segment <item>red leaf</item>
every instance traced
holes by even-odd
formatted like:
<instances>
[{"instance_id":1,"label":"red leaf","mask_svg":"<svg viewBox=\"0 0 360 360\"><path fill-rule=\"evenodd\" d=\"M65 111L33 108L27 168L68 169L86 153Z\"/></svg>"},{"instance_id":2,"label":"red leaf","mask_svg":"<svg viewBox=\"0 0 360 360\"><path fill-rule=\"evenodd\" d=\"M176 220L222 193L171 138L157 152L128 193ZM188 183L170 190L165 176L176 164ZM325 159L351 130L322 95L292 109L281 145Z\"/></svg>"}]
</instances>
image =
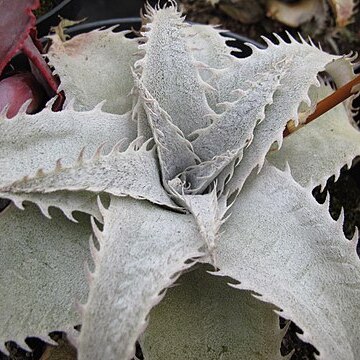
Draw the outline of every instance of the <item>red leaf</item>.
<instances>
[{"instance_id":1,"label":"red leaf","mask_svg":"<svg viewBox=\"0 0 360 360\"><path fill-rule=\"evenodd\" d=\"M35 78L30 72L27 73L21 73L11 76L0 81L0 113L8 105L7 113L7 117L10 118L14 117L18 112L21 107L27 100L32 99L26 110L27 113L35 113L43 104L45 97L44 91Z\"/></svg>"},{"instance_id":2,"label":"red leaf","mask_svg":"<svg viewBox=\"0 0 360 360\"><path fill-rule=\"evenodd\" d=\"M31 30L35 28L36 19L32 11L38 8L40 4L39 0L0 0L0 47L0 75L4 68L14 55L22 48L25 41L29 36Z\"/></svg>"}]
</instances>

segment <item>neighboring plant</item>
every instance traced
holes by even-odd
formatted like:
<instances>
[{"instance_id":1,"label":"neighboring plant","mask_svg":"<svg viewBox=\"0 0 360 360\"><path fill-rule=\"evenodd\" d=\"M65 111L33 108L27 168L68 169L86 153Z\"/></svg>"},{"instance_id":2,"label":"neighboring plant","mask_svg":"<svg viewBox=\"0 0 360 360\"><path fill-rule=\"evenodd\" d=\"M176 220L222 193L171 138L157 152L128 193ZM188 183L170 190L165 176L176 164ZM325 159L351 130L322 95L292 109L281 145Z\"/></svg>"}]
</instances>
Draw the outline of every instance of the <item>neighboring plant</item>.
<instances>
[{"instance_id":1,"label":"neighboring plant","mask_svg":"<svg viewBox=\"0 0 360 360\"><path fill-rule=\"evenodd\" d=\"M279 0L267 0L267 15L272 17L285 24L293 27L297 27L312 20L315 20L317 25L324 29L325 21L329 19L331 12L335 20L335 24L338 29L345 27L353 21L353 17L355 13L356 4L356 0L329 0L325 1L321 0L302 0L289 3Z\"/></svg>"},{"instance_id":2,"label":"neighboring plant","mask_svg":"<svg viewBox=\"0 0 360 360\"><path fill-rule=\"evenodd\" d=\"M67 96L63 111L53 112L49 106L31 116L22 111L10 120L3 114L0 120L0 196L13 201L20 210L11 204L0 216L1 275L0 320L2 341L13 340L23 346L25 337L36 336L45 339L51 330L67 331L77 345L79 359L129 359L134 356L135 342L139 339L146 359L281 359L280 346L286 330L279 327L279 315L296 323L305 332L301 337L319 349L321 359L354 360L360 357L360 326L359 309L360 263L356 253L357 233L351 242L344 237L341 218L336 223L329 215L327 205L319 205L311 195L312 188L334 174L360 154L360 133L351 125L349 105L344 103L284 139L283 132L288 122L303 123L321 98L333 91L317 77L325 70L339 88L355 78L350 58L327 54L305 42L279 40L278 45L268 41L268 48L262 51L251 44L252 56L242 59L235 58L217 29L209 26L185 24L174 3L155 11L148 6L141 38L129 39L126 32L114 33L112 29L92 31L64 42L55 34L47 57L62 81L60 87ZM87 282L83 273L83 263L91 258L94 263L87 272ZM73 310L75 300L87 302L78 306L81 317ZM164 292L181 276L179 285ZM79 336L73 327L79 323L82 328ZM275 142L281 150L269 151Z\"/></svg>"},{"instance_id":3,"label":"neighboring plant","mask_svg":"<svg viewBox=\"0 0 360 360\"><path fill-rule=\"evenodd\" d=\"M259 18L250 19L244 23L256 22L260 20L261 7L266 8L266 15L275 19L291 27L297 27L314 19L317 25L323 29L326 20L330 17L331 10L336 23L336 27L341 28L346 26L352 22L355 12L356 4L356 0L296 0L292 1L276 0L262 0L254 6L260 8L257 11ZM228 0L206 0L214 6L218 5L221 9L236 19L241 21L243 17L246 19L245 11L248 5L246 1L239 1L239 4Z\"/></svg>"},{"instance_id":4,"label":"neighboring plant","mask_svg":"<svg viewBox=\"0 0 360 360\"><path fill-rule=\"evenodd\" d=\"M35 24L36 20L32 10L39 8L39 0L25 0L11 1L7 0L1 3L0 22L0 32L1 36L0 49L0 112L8 106L7 113L9 118L15 116L23 104L29 100L29 105L26 110L30 113L36 112L43 104L46 98L46 92L48 96L54 96L57 91L57 83L41 54L42 46L37 38ZM21 51L29 58L30 64L33 68L32 72L17 69L10 66L6 71L6 67L13 57Z\"/></svg>"}]
</instances>

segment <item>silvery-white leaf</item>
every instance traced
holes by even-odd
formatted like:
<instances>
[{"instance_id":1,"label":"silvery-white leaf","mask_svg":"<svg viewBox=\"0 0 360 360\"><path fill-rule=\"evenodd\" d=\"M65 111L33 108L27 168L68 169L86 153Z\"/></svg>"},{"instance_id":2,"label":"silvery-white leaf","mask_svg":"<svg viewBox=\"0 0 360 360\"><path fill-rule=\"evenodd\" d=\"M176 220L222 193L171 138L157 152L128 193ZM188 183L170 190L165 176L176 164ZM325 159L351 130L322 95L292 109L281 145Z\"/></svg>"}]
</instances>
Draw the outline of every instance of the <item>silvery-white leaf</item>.
<instances>
[{"instance_id":1,"label":"silvery-white leaf","mask_svg":"<svg viewBox=\"0 0 360 360\"><path fill-rule=\"evenodd\" d=\"M187 194L176 194L175 198L177 199L180 204L184 206L187 210L193 214L196 223L201 237L207 245L207 249L214 263L216 264L216 248L219 237L219 231L220 227L224 222L224 216L227 210L226 197L222 196L218 199L215 186L210 193L206 194L191 195Z\"/></svg>"},{"instance_id":2,"label":"silvery-white leaf","mask_svg":"<svg viewBox=\"0 0 360 360\"><path fill-rule=\"evenodd\" d=\"M158 102L161 108L169 114L173 122L186 136L195 130L210 125L209 119L204 116L213 113L206 100L205 89L208 85L201 80L195 61L187 43L188 32L184 29L191 26L183 22L181 15L173 5L156 11L152 10L146 16L149 21L146 25L148 31L144 32L146 43L138 47L146 52L144 57L136 63L137 70L141 75L141 80L150 93Z\"/></svg>"},{"instance_id":3,"label":"silvery-white leaf","mask_svg":"<svg viewBox=\"0 0 360 360\"><path fill-rule=\"evenodd\" d=\"M151 308L157 304L162 298L161 292L175 281L181 271L192 265L187 261L200 256L204 253L199 251L203 244L199 236L195 225L192 216L165 210L146 201L137 201L130 198L121 198L111 197L110 208L102 210L104 221L103 233L94 228L101 250L94 249L93 254L95 265L95 270L91 277L89 299L83 307L82 327L80 336L78 340L79 360L88 359L96 360L105 359L110 360L129 359L134 355L135 347L135 342L146 327L146 320Z\"/></svg>"},{"instance_id":4,"label":"silvery-white leaf","mask_svg":"<svg viewBox=\"0 0 360 360\"><path fill-rule=\"evenodd\" d=\"M249 66L239 67L241 63L240 58L238 68L231 73L234 79L248 68L247 76L256 76L256 71L260 71L260 66L265 70L279 62L284 62L284 75L281 81L281 85L274 94L272 104L265 108L265 119L255 128L253 141L245 151L242 160L235 169L234 174L226 188L230 193L241 189L247 177L256 166L261 166L272 144L276 141L281 147L284 127L291 118L297 125L299 108L302 103L306 103L310 106L311 100L308 94L311 87L321 85L317 79L318 73L325 70L335 77L342 71L346 71L351 68L349 59L325 53L313 46L305 43L299 43L292 38L290 43L285 43L282 39L278 45L269 42L268 48L263 50L253 47L254 54L249 58ZM256 59L262 55L262 61Z\"/></svg>"},{"instance_id":5,"label":"silvery-white leaf","mask_svg":"<svg viewBox=\"0 0 360 360\"><path fill-rule=\"evenodd\" d=\"M294 320L305 332L304 338L314 344L325 360L356 360L359 356L359 262L355 250L355 242L347 242L342 234L342 222L334 223L326 208L315 203L308 189L301 188L290 175L266 164L260 175L249 178L237 201L232 191L238 192L254 168L261 165L274 140L281 145L283 128L289 120L300 121L315 108L319 71L326 70L338 86L352 79L351 60L326 54L312 46L296 42L272 44L265 51L254 48L251 57L240 60L232 58L216 30L201 30L198 39L190 25L184 23L174 0L170 0L167 8L148 9L137 55L132 57L135 42L107 31L84 36L84 47L74 38L74 55L59 50L65 57L91 63L89 74L84 67L68 70L76 79L75 108L87 109L87 101L97 103L107 96L102 84L96 89L96 68L101 61L103 44L106 56L125 56L119 68L113 57L105 67L110 103L120 113L123 106L131 112L118 116L101 111L100 105L90 111L75 112L70 102L65 110L55 113L47 109L35 115L25 115L23 110L13 120L0 117L0 186L19 186L18 192L30 185L42 193L18 193L9 195L19 207L24 199L34 201L47 216L48 208L57 204L71 220L74 210L88 212L105 222L101 232L94 222L93 230L98 240L90 246L96 270L88 274L90 289L88 300L83 307L83 326L79 341L79 359L129 360L134 354L135 342L144 330L149 312L161 300L163 292L195 261L213 261L220 269L220 274L242 282L234 287L256 291L266 301L282 308L284 317ZM23 218L22 233L34 225L49 254L61 244L61 226L56 228L58 233L49 240L48 222L32 221L32 216ZM133 140L140 134L147 140L154 135L156 148L136 151L139 139L132 144L135 153L125 159L113 147L123 139ZM111 205L105 210L99 201L101 215L96 215L93 199L88 199L88 189L94 193L110 190ZM178 209L165 208L138 198L158 199L159 194L168 200L170 196L193 214L183 214ZM197 150L206 161L199 164L191 142L197 142ZM70 246L74 258L84 259L82 251ZM21 266L15 256L6 261L7 266ZM231 204L232 215L220 230ZM356 153L346 145L344 158ZM136 81L145 86L151 96L142 92ZM55 294L68 303L70 294ZM69 276L78 268L67 263ZM129 102L123 96L131 87L132 92ZM81 57L94 52L94 61ZM62 83L71 86L70 76ZM106 142L103 154L98 146ZM46 187L39 182L40 178L48 182ZM93 44L87 43L91 38L99 40ZM67 70L59 65L65 78ZM276 336L276 353L280 339ZM129 194L137 198L119 197ZM161 171L168 174L161 180ZM57 266L58 257L52 262Z\"/></svg>"},{"instance_id":6,"label":"silvery-white leaf","mask_svg":"<svg viewBox=\"0 0 360 360\"><path fill-rule=\"evenodd\" d=\"M132 121L130 113L123 115L112 115L104 112L98 107L86 112L80 112L70 109L66 109L60 112L53 112L47 107L39 113L32 115L21 113L10 120L4 117L0 117L0 151L1 155L0 162L0 184L5 184L25 176L34 175L39 168L46 172L53 169L55 162L61 158L63 165L70 165L74 163L84 147L84 156L88 157L93 154L101 145L105 143L104 151L110 151L120 140L125 138L131 140L135 139L136 133L135 125Z\"/></svg>"},{"instance_id":7,"label":"silvery-white leaf","mask_svg":"<svg viewBox=\"0 0 360 360\"><path fill-rule=\"evenodd\" d=\"M327 206L318 204L312 196L311 191L303 188L295 182L289 173L285 173L266 163L259 175L251 174L237 200L231 209L232 214L222 229L222 236L217 247L217 264L222 274L241 282L236 288L255 291L261 295L260 299L274 304L283 310L282 316L295 322L304 332L301 338L313 344L320 352L320 359L333 360L357 360L360 355L360 322L356 320L360 306L359 283L360 262L356 253L357 233L352 241L348 241L343 234L342 221L335 222L330 216Z\"/></svg>"},{"instance_id":8,"label":"silvery-white leaf","mask_svg":"<svg viewBox=\"0 0 360 360\"><path fill-rule=\"evenodd\" d=\"M241 149L236 149L232 151L227 151L220 155L214 156L214 158L210 160L202 162L196 165L186 168L183 172L179 174L178 179L188 184L188 187L184 188L184 192L188 194L195 194L202 193L221 173L225 168L241 155Z\"/></svg>"},{"instance_id":9,"label":"silvery-white leaf","mask_svg":"<svg viewBox=\"0 0 360 360\"><path fill-rule=\"evenodd\" d=\"M119 151L117 144L109 154L102 154L98 152L90 159L79 159L74 165L70 166L64 167L58 163L52 171L45 173L43 172L37 173L35 177L27 177L5 185L0 188L0 192L6 196L6 193L20 195L23 193L49 193L58 192L62 190L77 192L83 192L99 193L103 192L118 196L131 196L138 199L146 199L155 203L165 205L169 207L176 207L164 189L161 184L155 148L147 149L148 143L141 144L138 139L132 143L125 151Z\"/></svg>"},{"instance_id":10,"label":"silvery-white leaf","mask_svg":"<svg viewBox=\"0 0 360 360\"><path fill-rule=\"evenodd\" d=\"M232 62L231 55L232 48L226 44L226 41L230 39L220 35L220 33L225 31L208 25L198 24L194 24L184 30L188 33L187 42L188 46L192 51L194 58L201 63L199 66L202 77L207 74L211 76L211 69L221 69L229 66ZM203 63L203 69L200 68Z\"/></svg>"},{"instance_id":11,"label":"silvery-white leaf","mask_svg":"<svg viewBox=\"0 0 360 360\"><path fill-rule=\"evenodd\" d=\"M208 274L205 270L214 270L210 267L202 267L182 275L177 282L178 284L168 290L163 301L151 311L149 325L142 338L141 347L146 360L217 360L221 359L234 360L242 359L251 360L283 360L289 357L282 357L280 353L280 347L284 331L279 329L279 317L274 313L275 307L256 299L249 291L237 290L227 286L227 282L231 283L231 279Z\"/></svg>"},{"instance_id":12,"label":"silvery-white leaf","mask_svg":"<svg viewBox=\"0 0 360 360\"><path fill-rule=\"evenodd\" d=\"M150 127L152 131L155 142L157 146L157 153L159 160L164 186L169 181L173 179L186 168L195 165L200 161L194 152L191 144L184 136L180 129L174 125L171 118L160 106L156 99L154 99L147 89L139 82L140 91L143 99L144 107Z\"/></svg>"},{"instance_id":13,"label":"silvery-white leaf","mask_svg":"<svg viewBox=\"0 0 360 360\"><path fill-rule=\"evenodd\" d=\"M272 72L268 72L257 74L256 80L247 81L247 89L244 91L239 90L235 101L228 103L222 103L226 110L222 113L211 116L213 121L209 127L195 131L191 136L198 136L192 143L195 153L204 161L212 159L215 156L237 149L241 150L252 141L253 133L257 124L264 120L266 107L272 103L274 94L279 87L283 77L286 73L286 67L284 62L275 65Z\"/></svg>"},{"instance_id":14,"label":"silvery-white leaf","mask_svg":"<svg viewBox=\"0 0 360 360\"><path fill-rule=\"evenodd\" d=\"M338 176L342 166L346 164L350 166L352 161L355 157L360 155L360 132L350 123L348 113L344 105L340 104L320 117L285 138L282 147L279 151L272 151L268 154L267 158L271 163L283 170L288 162L294 179L302 185L305 186L311 181L314 185L325 184L328 178L334 175ZM331 87L323 85L319 89L319 97L320 99L332 93Z\"/></svg>"},{"instance_id":15,"label":"silvery-white leaf","mask_svg":"<svg viewBox=\"0 0 360 360\"><path fill-rule=\"evenodd\" d=\"M50 37L52 42L51 46L47 54L51 65L55 67L55 73L59 75L61 82L59 90L64 90L67 102L74 99L74 107L78 110L90 110L99 103L105 100L104 111L121 114L131 110L132 100L129 95L133 85L131 68L139 58L138 49L138 40L130 39L125 36L129 31L115 33L112 28L105 30L98 30L78 35L71 39L64 42L56 35Z\"/></svg>"},{"instance_id":16,"label":"silvery-white leaf","mask_svg":"<svg viewBox=\"0 0 360 360\"><path fill-rule=\"evenodd\" d=\"M0 249L1 254L0 269L0 287L1 291L0 302L0 349L4 352L4 341L12 340L25 347L24 339L28 336L34 336L41 337L49 341L47 337L48 333L56 330L63 331L69 331L80 322L74 306L76 301L85 299L88 292L83 266L84 260L89 259L88 242L91 232L90 220L83 216L79 220L78 224L73 223L65 218L57 209L52 214L53 219L46 219L35 206L29 204L24 211L18 210L12 205L0 214Z\"/></svg>"},{"instance_id":17,"label":"silvery-white leaf","mask_svg":"<svg viewBox=\"0 0 360 360\"><path fill-rule=\"evenodd\" d=\"M31 202L37 205L45 216L49 218L51 217L49 213L50 207L55 207L60 209L68 219L77 222L73 215L77 211L86 213L94 217L101 222L102 217L97 205L97 194L83 191L68 191L64 190L62 191L55 191L51 193L39 193L33 192L29 193L21 192L17 193L13 192L0 192L0 197L13 201L16 206L21 209L24 209L23 202Z\"/></svg>"}]
</instances>

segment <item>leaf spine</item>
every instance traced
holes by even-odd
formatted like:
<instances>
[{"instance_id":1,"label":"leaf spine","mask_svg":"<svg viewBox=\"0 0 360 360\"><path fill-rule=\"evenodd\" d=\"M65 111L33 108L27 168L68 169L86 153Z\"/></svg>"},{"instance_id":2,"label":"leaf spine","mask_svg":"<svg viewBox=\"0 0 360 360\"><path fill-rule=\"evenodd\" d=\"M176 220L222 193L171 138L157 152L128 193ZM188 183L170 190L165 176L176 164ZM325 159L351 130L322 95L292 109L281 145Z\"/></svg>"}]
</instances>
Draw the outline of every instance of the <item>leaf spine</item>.
<instances>
[{"instance_id":1,"label":"leaf spine","mask_svg":"<svg viewBox=\"0 0 360 360\"><path fill-rule=\"evenodd\" d=\"M61 161L63 159L59 158L56 162L55 168L54 171L55 173L59 172L63 169Z\"/></svg>"},{"instance_id":2,"label":"leaf spine","mask_svg":"<svg viewBox=\"0 0 360 360\"><path fill-rule=\"evenodd\" d=\"M104 245L103 242L103 234L95 222L95 220L93 216L90 219L92 229L93 233L93 236L95 236L100 246L100 248ZM92 239L91 240L94 244L94 240Z\"/></svg>"},{"instance_id":3,"label":"leaf spine","mask_svg":"<svg viewBox=\"0 0 360 360\"><path fill-rule=\"evenodd\" d=\"M94 274L95 273L91 272L89 265L87 261L85 261L84 264L84 270L87 281L87 283L88 283L90 287L93 282L94 280Z\"/></svg>"},{"instance_id":4,"label":"leaf spine","mask_svg":"<svg viewBox=\"0 0 360 360\"><path fill-rule=\"evenodd\" d=\"M102 151L108 142L106 141L103 143L97 148L93 157L93 160L100 160L102 156Z\"/></svg>"},{"instance_id":5,"label":"leaf spine","mask_svg":"<svg viewBox=\"0 0 360 360\"><path fill-rule=\"evenodd\" d=\"M100 254L100 253L95 246L94 239L94 235L91 235L89 238L89 247L92 258L95 264L98 264L100 260L99 256ZM94 230L94 226L93 229L94 233L95 232ZM98 227L95 224L96 228Z\"/></svg>"}]
</instances>

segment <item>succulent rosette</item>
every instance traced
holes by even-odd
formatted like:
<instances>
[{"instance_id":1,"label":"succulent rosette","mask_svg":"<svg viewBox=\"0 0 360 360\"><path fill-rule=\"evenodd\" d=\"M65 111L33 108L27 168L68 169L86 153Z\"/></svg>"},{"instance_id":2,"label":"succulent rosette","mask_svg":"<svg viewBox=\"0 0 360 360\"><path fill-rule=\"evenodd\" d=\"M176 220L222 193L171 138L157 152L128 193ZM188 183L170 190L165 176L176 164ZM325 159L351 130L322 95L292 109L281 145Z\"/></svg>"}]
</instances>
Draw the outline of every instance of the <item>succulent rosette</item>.
<instances>
[{"instance_id":1,"label":"succulent rosette","mask_svg":"<svg viewBox=\"0 0 360 360\"><path fill-rule=\"evenodd\" d=\"M284 139L283 130L290 119L299 125L313 111L317 102L333 90L319 78L319 73L326 71L338 87L355 78L350 57L331 55L304 41L278 39L277 44L267 40L267 49L259 49L251 44L252 56L240 59L234 57L219 30L210 26L187 24L173 1L167 6L154 9L148 6L140 37L129 38L128 33L102 29L79 35L64 42L55 34L46 57L61 81L59 89L65 93L66 100L63 111L53 112L49 106L33 116L22 111L10 120L4 113L0 119L0 196L14 201L0 216L1 276L0 320L2 341L13 340L23 345L26 336L46 337L53 330L66 331L77 345L79 359L132 359L138 339L146 359L281 359L280 347L285 331L279 327L279 315L296 323L305 332L300 336L319 350L321 359L357 359L360 355L358 336L360 332L359 310L360 263L356 253L357 233L351 242L344 237L341 220L335 221L330 217L327 205L319 205L311 195L312 186L321 184L360 154L360 133L351 123L351 108L345 102ZM83 262L89 262L87 272L83 271ZM80 334L73 329L81 323ZM180 286L171 287L179 279Z\"/></svg>"}]
</instances>

